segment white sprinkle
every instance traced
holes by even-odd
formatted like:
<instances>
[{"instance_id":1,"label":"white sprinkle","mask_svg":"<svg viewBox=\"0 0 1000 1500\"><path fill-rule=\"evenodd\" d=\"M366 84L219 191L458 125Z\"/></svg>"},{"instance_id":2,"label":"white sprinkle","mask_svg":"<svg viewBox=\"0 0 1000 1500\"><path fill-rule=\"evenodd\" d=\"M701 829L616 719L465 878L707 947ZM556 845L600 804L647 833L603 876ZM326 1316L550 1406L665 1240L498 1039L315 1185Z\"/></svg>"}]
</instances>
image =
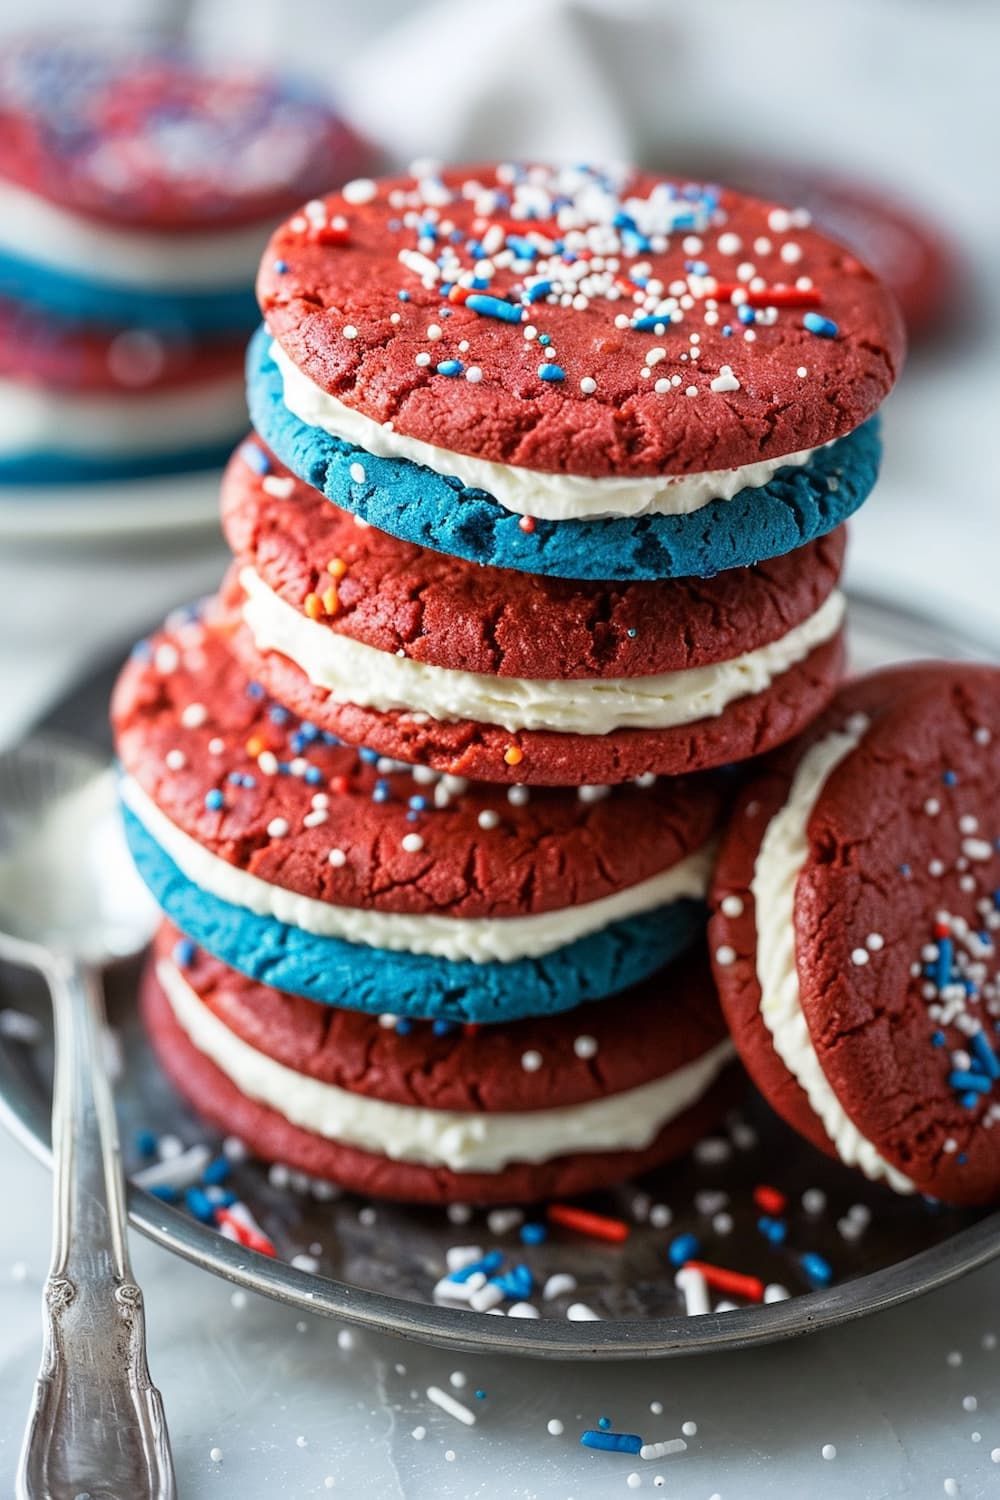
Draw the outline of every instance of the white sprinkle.
<instances>
[{"instance_id":1,"label":"white sprinkle","mask_svg":"<svg viewBox=\"0 0 1000 1500\"><path fill-rule=\"evenodd\" d=\"M641 1487L642 1481L641 1477L638 1473L634 1471L627 1476L626 1483L627 1487L631 1489L636 1489Z\"/></svg>"},{"instance_id":2,"label":"white sprinkle","mask_svg":"<svg viewBox=\"0 0 1000 1500\"><path fill-rule=\"evenodd\" d=\"M499 815L495 810L487 809L482 811L478 814L477 821L479 827L484 830L491 830L497 827L499 823Z\"/></svg>"},{"instance_id":3,"label":"white sprinkle","mask_svg":"<svg viewBox=\"0 0 1000 1500\"><path fill-rule=\"evenodd\" d=\"M225 741L220 737L214 737L208 743L208 749L211 754L216 755L222 754L225 748Z\"/></svg>"},{"instance_id":4,"label":"white sprinkle","mask_svg":"<svg viewBox=\"0 0 1000 1500\"><path fill-rule=\"evenodd\" d=\"M230 1296L230 1303L234 1310L240 1311L245 1309L248 1304L248 1297L246 1292L242 1290L234 1290Z\"/></svg>"},{"instance_id":5,"label":"white sprinkle","mask_svg":"<svg viewBox=\"0 0 1000 1500\"><path fill-rule=\"evenodd\" d=\"M557 1437L562 1435L564 1431L564 1424L559 1418L551 1418L547 1424L547 1431L549 1435Z\"/></svg>"},{"instance_id":6,"label":"white sprinkle","mask_svg":"<svg viewBox=\"0 0 1000 1500\"><path fill-rule=\"evenodd\" d=\"M696 397L698 394L698 387L692 385L685 388L685 395L689 397Z\"/></svg>"},{"instance_id":7,"label":"white sprinkle","mask_svg":"<svg viewBox=\"0 0 1000 1500\"><path fill-rule=\"evenodd\" d=\"M415 363L421 367L427 367L431 362L431 357L429 353L425 351L422 351L415 356Z\"/></svg>"},{"instance_id":8,"label":"white sprinkle","mask_svg":"<svg viewBox=\"0 0 1000 1500\"><path fill-rule=\"evenodd\" d=\"M928 798L924 804L924 811L926 815L933 817L938 815L940 811L940 802L935 798Z\"/></svg>"},{"instance_id":9,"label":"white sprinkle","mask_svg":"<svg viewBox=\"0 0 1000 1500\"><path fill-rule=\"evenodd\" d=\"M293 478L289 476L265 475L262 480L262 487L265 492L276 498L283 499L289 498L293 494L295 482Z\"/></svg>"},{"instance_id":10,"label":"white sprinkle","mask_svg":"<svg viewBox=\"0 0 1000 1500\"><path fill-rule=\"evenodd\" d=\"M348 340L353 340L357 338L358 334L358 330L354 325L348 324L342 330L343 337Z\"/></svg>"},{"instance_id":11,"label":"white sprinkle","mask_svg":"<svg viewBox=\"0 0 1000 1500\"><path fill-rule=\"evenodd\" d=\"M530 1049L522 1054L521 1061L522 1068L527 1072L534 1072L539 1070L543 1064L543 1058L541 1053L534 1049Z\"/></svg>"},{"instance_id":12,"label":"white sprinkle","mask_svg":"<svg viewBox=\"0 0 1000 1500\"><path fill-rule=\"evenodd\" d=\"M713 392L721 393L729 392L741 389L740 383L728 365L723 365L720 370L720 374L710 382L710 387Z\"/></svg>"},{"instance_id":13,"label":"white sprinkle","mask_svg":"<svg viewBox=\"0 0 1000 1500\"><path fill-rule=\"evenodd\" d=\"M168 769L175 771L183 770L187 763L187 759L183 752L178 749L172 749L165 755L165 763Z\"/></svg>"},{"instance_id":14,"label":"white sprinkle","mask_svg":"<svg viewBox=\"0 0 1000 1500\"><path fill-rule=\"evenodd\" d=\"M508 802L514 806L522 806L527 804L530 799L530 788L519 784L515 784L508 789L507 796Z\"/></svg>"},{"instance_id":15,"label":"white sprinkle","mask_svg":"<svg viewBox=\"0 0 1000 1500\"><path fill-rule=\"evenodd\" d=\"M443 331L439 325L435 324L430 324L426 331L426 336L432 341L437 341L441 339Z\"/></svg>"},{"instance_id":16,"label":"white sprinkle","mask_svg":"<svg viewBox=\"0 0 1000 1500\"><path fill-rule=\"evenodd\" d=\"M881 951L884 947L884 937L878 933L870 933L866 939L866 947L873 952Z\"/></svg>"},{"instance_id":17,"label":"white sprinkle","mask_svg":"<svg viewBox=\"0 0 1000 1500\"><path fill-rule=\"evenodd\" d=\"M342 196L345 202L354 205L361 205L371 201L376 197L377 187L375 181L369 178L359 178L349 181L342 189Z\"/></svg>"},{"instance_id":18,"label":"white sprinkle","mask_svg":"<svg viewBox=\"0 0 1000 1500\"><path fill-rule=\"evenodd\" d=\"M723 1211L713 1215L711 1222L713 1231L720 1236L725 1236L732 1232L734 1225L734 1221L732 1216L728 1211Z\"/></svg>"},{"instance_id":19,"label":"white sprinkle","mask_svg":"<svg viewBox=\"0 0 1000 1500\"><path fill-rule=\"evenodd\" d=\"M711 1312L711 1304L707 1282L702 1272L692 1267L683 1267L675 1273L675 1285L681 1293L685 1304L685 1311L688 1316L699 1316Z\"/></svg>"},{"instance_id":20,"label":"white sprinkle","mask_svg":"<svg viewBox=\"0 0 1000 1500\"><path fill-rule=\"evenodd\" d=\"M991 860L994 852L992 844L983 839L967 837L962 840L962 852L970 861L985 862Z\"/></svg>"},{"instance_id":21,"label":"white sprinkle","mask_svg":"<svg viewBox=\"0 0 1000 1500\"><path fill-rule=\"evenodd\" d=\"M990 743L991 739L991 731L984 726L976 727L973 737L976 744L982 745L986 745Z\"/></svg>"},{"instance_id":22,"label":"white sprinkle","mask_svg":"<svg viewBox=\"0 0 1000 1500\"><path fill-rule=\"evenodd\" d=\"M269 837L274 838L280 838L286 836L289 832L289 823L283 818L279 817L271 820L267 826L267 832Z\"/></svg>"},{"instance_id":23,"label":"white sprinkle","mask_svg":"<svg viewBox=\"0 0 1000 1500\"><path fill-rule=\"evenodd\" d=\"M342 867L346 862L347 857L344 851L338 848L332 848L328 855L328 861L333 867L338 868Z\"/></svg>"},{"instance_id":24,"label":"white sprinkle","mask_svg":"<svg viewBox=\"0 0 1000 1500\"><path fill-rule=\"evenodd\" d=\"M735 949L728 945L720 945L715 951L715 960L721 966L726 967L732 964L735 960L737 955Z\"/></svg>"},{"instance_id":25,"label":"white sprinkle","mask_svg":"<svg viewBox=\"0 0 1000 1500\"><path fill-rule=\"evenodd\" d=\"M257 765L259 770L262 774L270 776L277 774L278 768L278 763L276 755L268 749L261 752L257 759Z\"/></svg>"},{"instance_id":26,"label":"white sprinkle","mask_svg":"<svg viewBox=\"0 0 1000 1500\"><path fill-rule=\"evenodd\" d=\"M366 472L364 466L358 462L354 462L350 465L349 474L352 481L358 484L364 484L366 481Z\"/></svg>"},{"instance_id":27,"label":"white sprinkle","mask_svg":"<svg viewBox=\"0 0 1000 1500\"><path fill-rule=\"evenodd\" d=\"M216 1446L211 1448L209 1456L211 1461L214 1463L220 1463L223 1458L223 1450Z\"/></svg>"},{"instance_id":28,"label":"white sprinkle","mask_svg":"<svg viewBox=\"0 0 1000 1500\"><path fill-rule=\"evenodd\" d=\"M786 242L781 248L780 253L780 257L783 262L790 265L798 263L801 259L802 255L801 247L795 242Z\"/></svg>"},{"instance_id":29,"label":"white sprinkle","mask_svg":"<svg viewBox=\"0 0 1000 1500\"><path fill-rule=\"evenodd\" d=\"M556 1272L549 1276L544 1285L542 1294L544 1300L551 1301L558 1297L572 1293L577 1287L577 1280L572 1274L564 1272Z\"/></svg>"},{"instance_id":30,"label":"white sprinkle","mask_svg":"<svg viewBox=\"0 0 1000 1500\"><path fill-rule=\"evenodd\" d=\"M650 1224L655 1228L665 1228L669 1226L673 1219L672 1211L667 1204L658 1203L652 1205L649 1210L648 1216Z\"/></svg>"},{"instance_id":31,"label":"white sprinkle","mask_svg":"<svg viewBox=\"0 0 1000 1500\"><path fill-rule=\"evenodd\" d=\"M195 729L201 727L207 721L207 708L201 703L194 702L187 705L183 710L180 717L182 727Z\"/></svg>"},{"instance_id":32,"label":"white sprinkle","mask_svg":"<svg viewBox=\"0 0 1000 1500\"><path fill-rule=\"evenodd\" d=\"M463 1370L454 1370L449 1377L449 1383L456 1389L463 1389L467 1384L467 1376Z\"/></svg>"},{"instance_id":33,"label":"white sprinkle","mask_svg":"<svg viewBox=\"0 0 1000 1500\"><path fill-rule=\"evenodd\" d=\"M728 895L721 900L720 908L725 917L736 918L743 914L744 908L744 903L742 898L737 895Z\"/></svg>"},{"instance_id":34,"label":"white sprinkle","mask_svg":"<svg viewBox=\"0 0 1000 1500\"><path fill-rule=\"evenodd\" d=\"M404 851L408 853L413 853L420 852L424 847L424 841L421 835L414 833L410 833L405 835L401 841L401 846Z\"/></svg>"},{"instance_id":35,"label":"white sprinkle","mask_svg":"<svg viewBox=\"0 0 1000 1500\"><path fill-rule=\"evenodd\" d=\"M697 1435L698 1428L696 1422L689 1420L682 1422L681 1433L686 1437L692 1437Z\"/></svg>"},{"instance_id":36,"label":"white sprinkle","mask_svg":"<svg viewBox=\"0 0 1000 1500\"><path fill-rule=\"evenodd\" d=\"M308 1446L306 1437L303 1434L296 1437L296 1444L301 1450Z\"/></svg>"},{"instance_id":37,"label":"white sprinkle","mask_svg":"<svg viewBox=\"0 0 1000 1500\"><path fill-rule=\"evenodd\" d=\"M856 966L861 967L865 965L869 962L869 954L866 949L860 948L855 948L851 954L851 962Z\"/></svg>"},{"instance_id":38,"label":"white sprinkle","mask_svg":"<svg viewBox=\"0 0 1000 1500\"><path fill-rule=\"evenodd\" d=\"M573 1321L600 1321L599 1315L595 1312L586 1304L578 1302L570 1305L566 1315L568 1320Z\"/></svg>"},{"instance_id":39,"label":"white sprinkle","mask_svg":"<svg viewBox=\"0 0 1000 1500\"><path fill-rule=\"evenodd\" d=\"M963 1410L969 1413L975 1412L978 1408L978 1401L976 1396L968 1395L963 1398L962 1403Z\"/></svg>"},{"instance_id":40,"label":"white sprinkle","mask_svg":"<svg viewBox=\"0 0 1000 1500\"><path fill-rule=\"evenodd\" d=\"M514 1304L508 1309L507 1313L508 1317L535 1319L539 1318L540 1314L537 1308L529 1302L522 1301Z\"/></svg>"},{"instance_id":41,"label":"white sprinkle","mask_svg":"<svg viewBox=\"0 0 1000 1500\"><path fill-rule=\"evenodd\" d=\"M686 1451L688 1446L682 1437L651 1443L642 1444L639 1455L641 1459L649 1461Z\"/></svg>"},{"instance_id":42,"label":"white sprinkle","mask_svg":"<svg viewBox=\"0 0 1000 1500\"><path fill-rule=\"evenodd\" d=\"M598 1043L593 1036L584 1034L575 1038L573 1044L574 1053L578 1058L586 1060L596 1056L598 1049Z\"/></svg>"},{"instance_id":43,"label":"white sprinkle","mask_svg":"<svg viewBox=\"0 0 1000 1500\"><path fill-rule=\"evenodd\" d=\"M945 1479L943 1485L944 1493L949 1496L953 1497L959 1495L959 1486L957 1481L950 1477Z\"/></svg>"},{"instance_id":44,"label":"white sprinkle","mask_svg":"<svg viewBox=\"0 0 1000 1500\"><path fill-rule=\"evenodd\" d=\"M835 1445L828 1443L822 1446L821 1451L821 1457L827 1461L831 1461L835 1459L837 1455L837 1450Z\"/></svg>"},{"instance_id":45,"label":"white sprinkle","mask_svg":"<svg viewBox=\"0 0 1000 1500\"><path fill-rule=\"evenodd\" d=\"M592 377L587 376L581 379L580 384L581 391L586 394L593 394L597 388L597 381Z\"/></svg>"},{"instance_id":46,"label":"white sprinkle","mask_svg":"<svg viewBox=\"0 0 1000 1500\"><path fill-rule=\"evenodd\" d=\"M339 1348L344 1351L349 1351L354 1348L355 1343L355 1339L353 1331L346 1328L341 1328L337 1334L337 1343Z\"/></svg>"},{"instance_id":47,"label":"white sprinkle","mask_svg":"<svg viewBox=\"0 0 1000 1500\"><path fill-rule=\"evenodd\" d=\"M807 377L808 373L807 367L801 366L797 368L796 373L798 377L803 379Z\"/></svg>"},{"instance_id":48,"label":"white sprinkle","mask_svg":"<svg viewBox=\"0 0 1000 1500\"><path fill-rule=\"evenodd\" d=\"M519 1227L524 1220L524 1214L522 1210L515 1208L498 1208L490 1211L487 1216L487 1227L492 1235L499 1237Z\"/></svg>"},{"instance_id":49,"label":"white sprinkle","mask_svg":"<svg viewBox=\"0 0 1000 1500\"><path fill-rule=\"evenodd\" d=\"M426 1429L423 1425L413 1428L411 1435L415 1441L423 1441L426 1436Z\"/></svg>"},{"instance_id":50,"label":"white sprinkle","mask_svg":"<svg viewBox=\"0 0 1000 1500\"><path fill-rule=\"evenodd\" d=\"M742 242L737 234L730 232L725 232L718 237L717 246L720 253L724 255L736 255L742 250Z\"/></svg>"},{"instance_id":51,"label":"white sprinkle","mask_svg":"<svg viewBox=\"0 0 1000 1500\"><path fill-rule=\"evenodd\" d=\"M790 1296L789 1290L781 1284L774 1283L765 1286L763 1301L767 1304L788 1300Z\"/></svg>"},{"instance_id":52,"label":"white sprinkle","mask_svg":"<svg viewBox=\"0 0 1000 1500\"><path fill-rule=\"evenodd\" d=\"M791 226L791 217L787 210L780 208L773 208L768 215L768 225L773 233L786 233Z\"/></svg>"},{"instance_id":53,"label":"white sprinkle","mask_svg":"<svg viewBox=\"0 0 1000 1500\"><path fill-rule=\"evenodd\" d=\"M320 1264L319 1260L314 1256L307 1254L297 1254L291 1258L290 1264L295 1268L313 1274L319 1271Z\"/></svg>"},{"instance_id":54,"label":"white sprinkle","mask_svg":"<svg viewBox=\"0 0 1000 1500\"><path fill-rule=\"evenodd\" d=\"M591 785L585 784L578 787L577 792L578 798L582 803L591 804L600 801L608 796L610 792L610 787L605 785Z\"/></svg>"},{"instance_id":55,"label":"white sprinkle","mask_svg":"<svg viewBox=\"0 0 1000 1500\"><path fill-rule=\"evenodd\" d=\"M662 1402L656 1400L649 1402L649 1410L654 1415L662 1415L664 1410Z\"/></svg>"},{"instance_id":56,"label":"white sprinkle","mask_svg":"<svg viewBox=\"0 0 1000 1500\"><path fill-rule=\"evenodd\" d=\"M448 1218L451 1223L460 1225L468 1223L472 1216L472 1210L467 1204L459 1203L453 1203L448 1205L446 1212Z\"/></svg>"},{"instance_id":57,"label":"white sprinkle","mask_svg":"<svg viewBox=\"0 0 1000 1500\"><path fill-rule=\"evenodd\" d=\"M468 367L465 372L465 379L470 383L479 383L482 379L483 370L479 367L474 365Z\"/></svg>"}]
</instances>

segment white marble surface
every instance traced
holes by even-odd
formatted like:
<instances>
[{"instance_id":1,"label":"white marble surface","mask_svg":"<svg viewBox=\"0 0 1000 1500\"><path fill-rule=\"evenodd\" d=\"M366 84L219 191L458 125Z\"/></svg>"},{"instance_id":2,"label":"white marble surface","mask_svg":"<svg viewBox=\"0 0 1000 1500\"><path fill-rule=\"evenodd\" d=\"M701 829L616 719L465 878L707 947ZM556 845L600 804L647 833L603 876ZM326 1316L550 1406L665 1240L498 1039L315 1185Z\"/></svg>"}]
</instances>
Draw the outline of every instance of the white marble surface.
<instances>
[{"instance_id":1,"label":"white marble surface","mask_svg":"<svg viewBox=\"0 0 1000 1500\"><path fill-rule=\"evenodd\" d=\"M405 1500L599 1500L629 1492L628 1475L639 1470L643 1494L661 1472L672 1500L753 1500L809 1494L819 1500L1000 1494L1000 1352L983 1347L983 1337L1000 1331L1000 1267L866 1325L759 1353L614 1368L473 1360L364 1335L341 1348L337 1326L255 1301L234 1308L228 1287L139 1242L136 1269L147 1291L152 1366L168 1407L183 1497L283 1500L326 1493ZM885 478L855 527L853 576L892 595L974 623L1000 641L1000 591L997 587L996 339L1000 317L1000 202L995 191L996 89L992 74L1000 45L1000 14L992 4L854 0L822 6L760 0L751 8L704 0L680 24L673 6L628 4L636 23L667 28L659 51L619 26L617 55L593 17L610 5L550 2L545 12L561 11L559 36L586 40L588 68L605 55L602 85L630 95L627 134L737 138L890 177L942 216L966 249L973 312L967 341L914 360L887 410ZM0 552L0 739L12 737L88 663L179 601L211 587L224 563L222 544L202 537L192 542ZM7 1141L0 1142L0 1494L10 1494L21 1425L37 1360L39 1291L46 1257L48 1185L43 1170ZM589 1453L578 1446L578 1432L603 1414L652 1438L674 1436L685 1419L699 1423L687 1453L659 1464ZM329 74L360 89L377 87L372 33L350 6L337 21L351 45L330 50ZM309 28L279 27L276 6L241 7L243 43L307 60ZM445 1385L456 1366L487 1391L475 1429L465 1428L428 1404L427 1384ZM550 107L530 115L538 151L565 128L560 60L537 75ZM462 139L502 150L509 136L501 110L477 114ZM416 111L405 149L434 149L446 128L436 115L422 140ZM210 0L198 10L205 31L231 21L231 0ZM435 35L439 56L466 48L469 32L442 24ZM477 16L476 37L511 15L509 8ZM401 8L380 0L369 17L384 27ZM319 18L319 0L302 0L297 10ZM562 1437L545 1431L552 1416L565 1422ZM66 6L45 0L41 11L65 15Z\"/></svg>"}]
</instances>

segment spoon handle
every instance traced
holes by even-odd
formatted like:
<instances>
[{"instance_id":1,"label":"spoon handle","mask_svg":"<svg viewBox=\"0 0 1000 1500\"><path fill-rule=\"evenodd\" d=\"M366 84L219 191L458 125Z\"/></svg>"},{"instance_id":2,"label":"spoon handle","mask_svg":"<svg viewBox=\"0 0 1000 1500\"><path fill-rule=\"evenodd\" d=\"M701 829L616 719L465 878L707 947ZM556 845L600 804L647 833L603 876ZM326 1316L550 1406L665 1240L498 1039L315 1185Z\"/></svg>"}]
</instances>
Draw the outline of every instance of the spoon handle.
<instances>
[{"instance_id":1,"label":"spoon handle","mask_svg":"<svg viewBox=\"0 0 1000 1500\"><path fill-rule=\"evenodd\" d=\"M117 1125L103 1051L104 1005L100 979L93 970L69 961L53 963L47 974L55 1008L56 1056L52 1119L54 1178L52 1259L43 1299L43 1354L22 1451L17 1484L17 1500L74 1500L88 1493L101 1500L175 1500L176 1489L161 1396L151 1382L147 1365L142 1294L132 1277L127 1248L125 1199Z\"/></svg>"}]
</instances>

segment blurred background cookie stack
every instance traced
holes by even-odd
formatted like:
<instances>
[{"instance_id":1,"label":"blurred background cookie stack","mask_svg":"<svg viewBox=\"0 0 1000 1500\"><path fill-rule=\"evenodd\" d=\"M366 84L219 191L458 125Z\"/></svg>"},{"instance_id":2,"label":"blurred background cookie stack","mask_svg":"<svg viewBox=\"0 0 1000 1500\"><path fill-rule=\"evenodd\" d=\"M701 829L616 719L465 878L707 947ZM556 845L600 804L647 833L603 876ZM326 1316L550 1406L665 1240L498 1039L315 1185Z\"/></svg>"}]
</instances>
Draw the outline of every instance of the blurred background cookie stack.
<instances>
[{"instance_id":1,"label":"blurred background cookie stack","mask_svg":"<svg viewBox=\"0 0 1000 1500\"><path fill-rule=\"evenodd\" d=\"M166 1070L204 1116L268 1158L362 1191L419 1201L523 1201L608 1185L684 1151L726 1107L731 1052L707 970L702 901L736 766L794 736L826 706L843 674L842 523L870 493L880 457L874 413L894 381L904 344L895 304L872 274L795 211L708 187L629 173L510 164L444 172L423 163L396 180L358 179L295 212L270 239L257 284L265 322L249 352L249 401L256 432L233 455L223 485L223 524L236 561L218 596L138 647L117 688L114 712L129 842L167 918L145 985L146 1019Z\"/></svg>"}]
</instances>

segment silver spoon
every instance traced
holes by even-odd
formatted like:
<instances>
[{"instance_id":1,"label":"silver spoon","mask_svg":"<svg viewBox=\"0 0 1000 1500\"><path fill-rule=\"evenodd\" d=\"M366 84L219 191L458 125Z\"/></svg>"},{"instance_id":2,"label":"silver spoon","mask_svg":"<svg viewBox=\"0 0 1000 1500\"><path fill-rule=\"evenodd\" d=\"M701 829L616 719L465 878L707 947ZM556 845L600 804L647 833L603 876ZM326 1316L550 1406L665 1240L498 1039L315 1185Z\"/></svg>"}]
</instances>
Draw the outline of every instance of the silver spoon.
<instances>
[{"instance_id":1,"label":"silver spoon","mask_svg":"<svg viewBox=\"0 0 1000 1500\"><path fill-rule=\"evenodd\" d=\"M155 915L128 857L118 819L112 770L90 751L70 741L38 737L0 755L0 958L40 971L50 987L54 1008L56 1051L52 1121L54 1181L52 1258L43 1301L43 1353L16 1479L18 1500L174 1500L176 1490L162 1400L148 1373L142 1295L133 1278L127 1250L125 1198L117 1126L106 1068L102 969L108 962L139 951L149 939Z\"/></svg>"}]
</instances>

